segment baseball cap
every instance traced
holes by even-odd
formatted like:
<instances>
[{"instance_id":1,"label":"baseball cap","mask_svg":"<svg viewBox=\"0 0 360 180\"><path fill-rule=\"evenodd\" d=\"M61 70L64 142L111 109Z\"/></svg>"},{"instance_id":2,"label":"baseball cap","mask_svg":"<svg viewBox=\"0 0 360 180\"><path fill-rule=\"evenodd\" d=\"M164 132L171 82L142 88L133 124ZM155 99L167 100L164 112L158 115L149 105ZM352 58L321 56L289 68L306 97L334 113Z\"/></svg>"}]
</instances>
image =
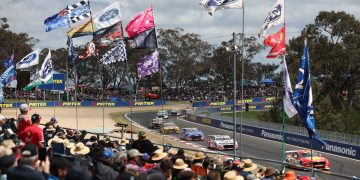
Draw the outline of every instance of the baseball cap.
<instances>
[{"instance_id":1,"label":"baseball cap","mask_svg":"<svg viewBox=\"0 0 360 180\"><path fill-rule=\"evenodd\" d=\"M29 107L28 104L21 104L20 106L20 110L25 111L29 111Z\"/></svg>"},{"instance_id":2,"label":"baseball cap","mask_svg":"<svg viewBox=\"0 0 360 180\"><path fill-rule=\"evenodd\" d=\"M31 118L31 121L34 122L40 122L41 118L42 117L38 114L33 114Z\"/></svg>"},{"instance_id":3,"label":"baseball cap","mask_svg":"<svg viewBox=\"0 0 360 180\"><path fill-rule=\"evenodd\" d=\"M37 146L34 144L26 144L24 147L22 152L22 156L27 157L29 157L34 156L38 154Z\"/></svg>"},{"instance_id":4,"label":"baseball cap","mask_svg":"<svg viewBox=\"0 0 360 180\"><path fill-rule=\"evenodd\" d=\"M105 149L103 153L103 157L106 159L108 159L112 157L113 155L113 151L110 149Z\"/></svg>"},{"instance_id":5,"label":"baseball cap","mask_svg":"<svg viewBox=\"0 0 360 180\"><path fill-rule=\"evenodd\" d=\"M143 154L142 154L136 149L132 149L128 151L128 156L131 158L139 156L143 156Z\"/></svg>"},{"instance_id":6,"label":"baseball cap","mask_svg":"<svg viewBox=\"0 0 360 180\"><path fill-rule=\"evenodd\" d=\"M138 136L141 137L145 137L146 136L144 131L139 131Z\"/></svg>"}]
</instances>

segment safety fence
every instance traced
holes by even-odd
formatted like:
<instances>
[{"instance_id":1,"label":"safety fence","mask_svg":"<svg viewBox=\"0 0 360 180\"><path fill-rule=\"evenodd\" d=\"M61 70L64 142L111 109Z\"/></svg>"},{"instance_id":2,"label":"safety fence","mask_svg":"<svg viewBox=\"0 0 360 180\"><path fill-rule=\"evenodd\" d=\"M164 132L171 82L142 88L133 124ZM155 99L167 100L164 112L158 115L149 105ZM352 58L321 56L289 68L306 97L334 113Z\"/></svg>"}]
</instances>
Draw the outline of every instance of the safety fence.
<instances>
[{"instance_id":1,"label":"safety fence","mask_svg":"<svg viewBox=\"0 0 360 180\"><path fill-rule=\"evenodd\" d=\"M233 104L233 100L228 100L230 101L218 101L214 102L208 101L203 101L193 102L193 107L198 107L215 106L222 106L231 105ZM270 102L276 99L274 98L276 97L261 97L257 98L245 99L243 101L244 103L248 103L265 102ZM241 104L242 102L241 100L238 100L236 104Z\"/></svg>"},{"instance_id":2,"label":"safety fence","mask_svg":"<svg viewBox=\"0 0 360 180\"><path fill-rule=\"evenodd\" d=\"M158 100L154 100L156 101L133 101L135 102L129 101L114 101L116 102L108 101L109 102L101 101L91 101L71 102L59 102L55 101L43 102L32 102L26 103L31 107L73 107L77 106L84 107L89 107L94 106L94 107L98 106L103 107L103 106L107 107L111 107L132 106L158 106L165 105L167 101ZM21 103L22 104L26 102L15 102L13 103L1 103L0 106L2 108L16 108L20 107Z\"/></svg>"},{"instance_id":3,"label":"safety fence","mask_svg":"<svg viewBox=\"0 0 360 180\"><path fill-rule=\"evenodd\" d=\"M242 128L242 133L245 134L275 141L282 142L282 132L280 127L272 128L270 125L263 122L256 124L247 123L246 125L244 121L241 126L238 122L236 125L236 130L239 134ZM360 160L360 147L356 145L349 144L343 143L327 140L325 140L327 144L326 147L322 147L318 142L313 143L313 149L319 151L337 155L354 159ZM223 118L218 118L208 117L200 114L196 115L191 113L192 112L187 112L186 119L193 122L231 131L233 130L233 124L230 120L225 121ZM303 135L295 134L294 131L289 130L288 126L286 126L285 137L285 143L302 147L306 148L310 148L310 140L307 135Z\"/></svg>"}]
</instances>

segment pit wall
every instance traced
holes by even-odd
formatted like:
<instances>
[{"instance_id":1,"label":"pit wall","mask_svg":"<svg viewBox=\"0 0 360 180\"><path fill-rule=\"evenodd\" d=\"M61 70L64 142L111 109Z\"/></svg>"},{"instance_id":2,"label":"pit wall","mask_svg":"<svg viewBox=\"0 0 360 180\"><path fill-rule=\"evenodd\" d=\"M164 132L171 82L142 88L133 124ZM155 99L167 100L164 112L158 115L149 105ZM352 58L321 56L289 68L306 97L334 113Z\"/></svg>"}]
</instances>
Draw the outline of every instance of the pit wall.
<instances>
[{"instance_id":1,"label":"pit wall","mask_svg":"<svg viewBox=\"0 0 360 180\"><path fill-rule=\"evenodd\" d=\"M167 101L163 101L159 100L160 101L146 101L126 102L121 101L109 102L98 102L92 101L72 102L32 102L28 103L30 107L55 107L53 106L59 107L63 106L64 107L76 107L74 106L87 107L91 106L95 107L97 106L104 107L102 106L109 107L113 107L134 106L158 106L165 105ZM15 102L13 103L1 103L0 106L2 108L17 108L22 104L25 102Z\"/></svg>"},{"instance_id":2,"label":"pit wall","mask_svg":"<svg viewBox=\"0 0 360 180\"><path fill-rule=\"evenodd\" d=\"M318 142L314 140L313 143L313 148L314 150L328 153L358 160L360 160L360 147L358 146L341 143L330 141L325 140L327 144L326 147L322 147ZM246 125L242 125L242 130L243 134L244 134L274 141L282 142L282 132L269 129L254 127ZM185 118L190 121L193 122L206 125L217 128L232 131L233 129L233 124L229 122L225 122L217 119L204 117L187 113L186 114ZM285 132L285 143L310 149L310 144L309 137L299 135ZM236 124L236 130L239 134L240 130L240 124Z\"/></svg>"},{"instance_id":3,"label":"pit wall","mask_svg":"<svg viewBox=\"0 0 360 180\"><path fill-rule=\"evenodd\" d=\"M221 101L213 102L203 101L193 102L193 107L197 107L212 106L222 106L233 105L233 100L228 100L230 101ZM243 99L244 103L248 103L263 102L270 102L274 100L276 98L274 97L259 97L261 98ZM241 100L239 100L238 99L237 104L241 104Z\"/></svg>"}]
</instances>

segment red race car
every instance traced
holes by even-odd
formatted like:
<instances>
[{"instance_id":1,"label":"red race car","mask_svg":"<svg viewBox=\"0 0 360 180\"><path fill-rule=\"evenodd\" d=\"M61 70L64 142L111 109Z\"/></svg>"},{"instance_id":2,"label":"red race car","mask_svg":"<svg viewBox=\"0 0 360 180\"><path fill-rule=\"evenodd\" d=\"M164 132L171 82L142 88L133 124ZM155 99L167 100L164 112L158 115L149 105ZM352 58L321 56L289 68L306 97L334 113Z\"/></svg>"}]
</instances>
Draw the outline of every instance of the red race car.
<instances>
[{"instance_id":1,"label":"red race car","mask_svg":"<svg viewBox=\"0 0 360 180\"><path fill-rule=\"evenodd\" d=\"M286 158L286 162L290 163L292 163L287 166L294 168L298 168L303 169L302 167L312 168L311 167L311 154L310 150L295 150L293 151L287 151L285 152ZM320 156L322 155L314 151L313 152L313 159L312 157L313 164L313 168L325 170L329 170L330 168L330 164L328 159L324 157Z\"/></svg>"}]
</instances>

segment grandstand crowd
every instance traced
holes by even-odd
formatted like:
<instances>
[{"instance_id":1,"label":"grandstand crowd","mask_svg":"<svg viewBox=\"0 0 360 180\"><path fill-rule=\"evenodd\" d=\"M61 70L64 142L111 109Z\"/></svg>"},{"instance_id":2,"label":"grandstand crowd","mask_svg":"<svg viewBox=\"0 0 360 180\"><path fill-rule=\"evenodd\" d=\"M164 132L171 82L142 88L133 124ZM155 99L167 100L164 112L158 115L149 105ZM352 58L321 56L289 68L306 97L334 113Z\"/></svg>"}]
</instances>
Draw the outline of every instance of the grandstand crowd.
<instances>
[{"instance_id":1,"label":"grandstand crowd","mask_svg":"<svg viewBox=\"0 0 360 180\"><path fill-rule=\"evenodd\" d=\"M231 94L226 94L225 91L217 91L206 88L191 87L187 88L179 88L177 91L173 89L164 89L163 94L164 100L184 101L188 101L192 102L197 101L225 101L233 98ZM143 94L150 93L154 93L160 95L159 90L149 90L139 89L131 98L129 95L129 91L123 90L112 89L108 89L103 91L100 89L83 88L79 88L77 92L77 101L128 101L132 98L137 100L146 100ZM4 92L4 99L17 99L40 100L45 100L49 101L58 100L59 96L57 93L48 91L44 94L44 91L37 89L30 91L16 91L10 88L6 88ZM274 85L265 85L267 86L262 86L244 87L244 98L269 97L279 96L281 95L278 87ZM75 101L75 90L71 88L68 93L69 101ZM64 102L67 99L66 94L60 94L61 98ZM241 96L239 93L237 96L238 100Z\"/></svg>"},{"instance_id":2,"label":"grandstand crowd","mask_svg":"<svg viewBox=\"0 0 360 180\"><path fill-rule=\"evenodd\" d=\"M62 128L56 119L52 118L46 123L39 114L29 114L29 106L25 104L20 104L20 113L17 119L9 119L0 114L0 122L2 133L0 147L0 166L1 180L36 179L60 180L64 179L75 180L106 179L141 180L235 180L252 179L266 180L281 179L286 180L309 179L311 178L297 176L294 171L288 171L282 175L272 167L265 167L255 163L250 159L236 160L219 156L209 156L203 152L187 153L182 149L155 146L150 140L146 138L146 133L142 131L138 132L138 139L130 142L126 139L115 140L107 136L100 139L96 136L92 136L85 131Z\"/></svg>"}]
</instances>

